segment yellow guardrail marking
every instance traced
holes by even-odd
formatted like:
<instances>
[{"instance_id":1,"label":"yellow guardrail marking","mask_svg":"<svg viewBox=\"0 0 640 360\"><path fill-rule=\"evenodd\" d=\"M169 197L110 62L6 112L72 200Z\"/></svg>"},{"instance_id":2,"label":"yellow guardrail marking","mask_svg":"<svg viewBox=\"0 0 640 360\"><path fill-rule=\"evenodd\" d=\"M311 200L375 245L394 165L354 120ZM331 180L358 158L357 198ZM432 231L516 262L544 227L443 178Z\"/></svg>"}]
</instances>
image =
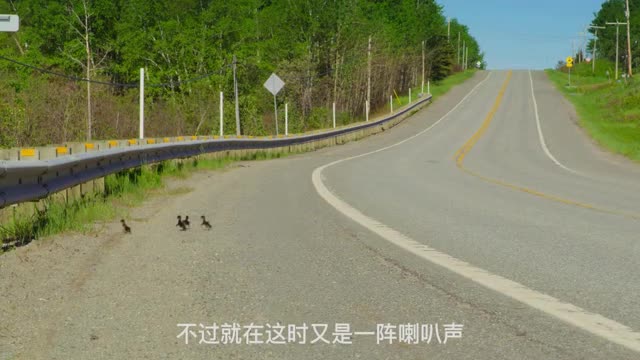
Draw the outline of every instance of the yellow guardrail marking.
<instances>
[{"instance_id":1,"label":"yellow guardrail marking","mask_svg":"<svg viewBox=\"0 0 640 360\"><path fill-rule=\"evenodd\" d=\"M95 144L91 143L85 143L85 150L91 150L95 148Z\"/></svg>"},{"instance_id":2,"label":"yellow guardrail marking","mask_svg":"<svg viewBox=\"0 0 640 360\"><path fill-rule=\"evenodd\" d=\"M466 173L487 182L507 188L536 196L541 198L560 203L609 214L622 216L635 219L640 219L640 214L597 207L597 206L549 194L536 190L479 174L464 167L464 161L465 157L473 148L478 141L485 133L492 121L501 103L512 75L512 71L509 71L496 100L493 106L481 126L455 154L454 158L456 162L457 167Z\"/></svg>"},{"instance_id":3,"label":"yellow guardrail marking","mask_svg":"<svg viewBox=\"0 0 640 360\"><path fill-rule=\"evenodd\" d=\"M56 147L56 155L63 155L68 153L69 152L67 147Z\"/></svg>"},{"instance_id":4,"label":"yellow guardrail marking","mask_svg":"<svg viewBox=\"0 0 640 360\"><path fill-rule=\"evenodd\" d=\"M36 149L34 148L28 148L24 149L21 149L20 152L20 157L32 157L36 156Z\"/></svg>"},{"instance_id":5,"label":"yellow guardrail marking","mask_svg":"<svg viewBox=\"0 0 640 360\"><path fill-rule=\"evenodd\" d=\"M167 143L170 142L170 138L166 137L164 139L163 137L163 142Z\"/></svg>"},{"instance_id":6,"label":"yellow guardrail marking","mask_svg":"<svg viewBox=\"0 0 640 360\"><path fill-rule=\"evenodd\" d=\"M108 141L108 146L111 147L116 147L118 145L118 141Z\"/></svg>"},{"instance_id":7,"label":"yellow guardrail marking","mask_svg":"<svg viewBox=\"0 0 640 360\"><path fill-rule=\"evenodd\" d=\"M156 140L154 139L147 139L147 144L155 144L156 142Z\"/></svg>"},{"instance_id":8,"label":"yellow guardrail marking","mask_svg":"<svg viewBox=\"0 0 640 360\"><path fill-rule=\"evenodd\" d=\"M137 144L137 140L133 139L129 139L131 140L128 140L128 144L131 145L135 145Z\"/></svg>"}]
</instances>

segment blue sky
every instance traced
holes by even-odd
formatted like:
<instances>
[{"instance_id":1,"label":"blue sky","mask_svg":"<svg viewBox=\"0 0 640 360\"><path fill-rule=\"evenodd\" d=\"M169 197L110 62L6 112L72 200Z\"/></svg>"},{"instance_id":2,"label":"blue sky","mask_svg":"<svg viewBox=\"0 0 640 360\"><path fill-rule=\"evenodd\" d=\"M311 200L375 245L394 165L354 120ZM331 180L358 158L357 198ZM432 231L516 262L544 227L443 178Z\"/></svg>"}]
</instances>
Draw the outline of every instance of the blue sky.
<instances>
[{"instance_id":1,"label":"blue sky","mask_svg":"<svg viewBox=\"0 0 640 360\"><path fill-rule=\"evenodd\" d=\"M593 13L599 10L604 0L437 0L444 8L445 15L458 19L462 23L469 26L471 34L479 41L481 48L485 53L485 58L490 69L541 69L554 67L557 61L565 58L570 55L572 37L576 42L576 48L582 41L578 35L593 20Z\"/></svg>"}]
</instances>

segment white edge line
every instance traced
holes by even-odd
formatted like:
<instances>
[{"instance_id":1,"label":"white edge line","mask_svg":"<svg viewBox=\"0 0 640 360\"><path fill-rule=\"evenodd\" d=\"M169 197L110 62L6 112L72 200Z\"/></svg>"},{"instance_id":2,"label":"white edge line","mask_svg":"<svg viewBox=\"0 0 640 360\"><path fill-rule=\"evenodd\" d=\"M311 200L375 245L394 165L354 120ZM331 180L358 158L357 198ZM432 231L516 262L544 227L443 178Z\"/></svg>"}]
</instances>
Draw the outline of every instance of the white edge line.
<instances>
[{"instance_id":1,"label":"white edge line","mask_svg":"<svg viewBox=\"0 0 640 360\"><path fill-rule=\"evenodd\" d=\"M567 171L573 173L577 175L582 175L581 173L566 166L556 159L554 155L550 151L548 148L542 131L537 102L534 91L533 78L532 80L531 70L528 71L529 74L532 98L534 106L534 110L536 121L537 129L541 146L547 157L551 160L558 166Z\"/></svg>"},{"instance_id":2,"label":"white edge line","mask_svg":"<svg viewBox=\"0 0 640 360\"><path fill-rule=\"evenodd\" d=\"M627 326L598 314L592 313L574 305L529 288L521 284L490 272L438 251L424 244L420 243L374 219L367 216L347 203L331 192L323 182L322 172L326 169L337 164L383 151L400 145L430 130L455 110L483 83L489 78L491 72L485 79L474 87L454 108L433 124L424 130L406 139L389 146L370 152L334 161L317 168L312 172L312 182L318 194L328 203L342 214L393 244L421 258L444 268L483 286L555 317L567 323L634 351L640 352L640 334Z\"/></svg>"}]
</instances>

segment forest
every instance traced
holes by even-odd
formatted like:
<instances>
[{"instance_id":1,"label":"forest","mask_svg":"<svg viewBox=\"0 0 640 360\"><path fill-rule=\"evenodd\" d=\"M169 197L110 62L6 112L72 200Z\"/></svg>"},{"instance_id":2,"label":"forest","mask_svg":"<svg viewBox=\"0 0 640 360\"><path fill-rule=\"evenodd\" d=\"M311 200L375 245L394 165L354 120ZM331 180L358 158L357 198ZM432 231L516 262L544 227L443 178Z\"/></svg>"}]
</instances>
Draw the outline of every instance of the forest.
<instances>
[{"instance_id":1,"label":"forest","mask_svg":"<svg viewBox=\"0 0 640 360\"><path fill-rule=\"evenodd\" d=\"M485 66L482 51L466 25L445 17L443 8L434 0L34 0L7 0L0 4L1 14L18 14L21 28L16 33L0 33L0 147L31 146L97 139L137 137L140 69L145 68L145 135L149 137L216 134L219 129L219 93L224 92L224 131L235 135L234 66L236 70L242 135L265 135L275 133L273 97L262 85L274 71L287 84L278 95L279 110L288 103L290 133L330 127L332 103L336 104L339 125L364 119L370 65L371 114L389 107L389 98L421 84L423 64L426 81L436 82L461 69L462 44L468 46L468 64Z\"/></svg>"}]
</instances>

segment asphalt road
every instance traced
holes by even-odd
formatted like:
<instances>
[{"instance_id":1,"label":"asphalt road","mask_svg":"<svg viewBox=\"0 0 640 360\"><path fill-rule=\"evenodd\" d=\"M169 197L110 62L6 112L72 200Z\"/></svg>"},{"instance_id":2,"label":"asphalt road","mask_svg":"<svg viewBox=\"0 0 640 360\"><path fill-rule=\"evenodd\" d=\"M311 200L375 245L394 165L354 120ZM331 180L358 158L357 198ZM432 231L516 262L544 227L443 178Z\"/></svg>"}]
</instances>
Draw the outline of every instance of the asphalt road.
<instances>
[{"instance_id":1,"label":"asphalt road","mask_svg":"<svg viewBox=\"0 0 640 360\"><path fill-rule=\"evenodd\" d=\"M0 256L0 289L4 304L0 329L0 358L39 359L234 359L637 359L640 324L640 184L640 169L630 162L597 149L576 125L573 110L540 72L482 72L390 131L358 142L274 161L250 162L225 172L202 173L172 185L181 194L153 198L134 212L132 236L119 235L118 224L109 224L97 238L77 235L58 238ZM350 324L352 331L376 333L377 324L438 324L442 336L445 324L463 324L462 336L439 345L434 337L429 344L377 343L375 334L353 335L352 344L220 345L185 343L177 323L228 324L327 324L329 342L336 323ZM176 214L208 215L214 230L209 232L195 227L183 233L173 227ZM418 250L411 252L398 245L409 238ZM309 328L307 343L317 337ZM333 195L341 205L327 201ZM369 229L361 224L375 222Z\"/></svg>"}]
</instances>

